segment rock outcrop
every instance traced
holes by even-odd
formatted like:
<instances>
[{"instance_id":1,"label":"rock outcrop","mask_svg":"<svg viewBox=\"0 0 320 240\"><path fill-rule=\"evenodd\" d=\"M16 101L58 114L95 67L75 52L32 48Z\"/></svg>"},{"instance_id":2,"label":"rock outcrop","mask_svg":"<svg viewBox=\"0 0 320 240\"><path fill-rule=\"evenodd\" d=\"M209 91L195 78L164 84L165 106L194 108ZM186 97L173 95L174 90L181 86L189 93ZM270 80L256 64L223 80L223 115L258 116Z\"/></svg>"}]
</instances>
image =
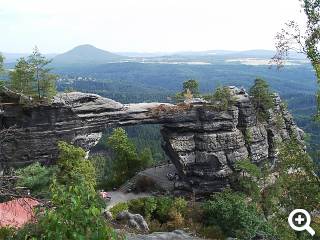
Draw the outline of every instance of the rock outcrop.
<instances>
[{"instance_id":1,"label":"rock outcrop","mask_svg":"<svg viewBox=\"0 0 320 240\"><path fill-rule=\"evenodd\" d=\"M151 234L146 235L136 234L127 234L127 236L126 236L128 240L204 240L197 237L194 237L187 233L181 230L176 230L172 232L155 232Z\"/></svg>"},{"instance_id":2,"label":"rock outcrop","mask_svg":"<svg viewBox=\"0 0 320 240\"><path fill-rule=\"evenodd\" d=\"M248 95L233 86L231 89L237 100L235 106L231 107L224 111L218 111L203 102L196 101L190 104L175 105L163 103L122 104L98 95L76 92L59 94L51 104L21 104L16 98L13 102L8 102L12 97L12 92L8 96L4 90L1 97L7 101L1 104L0 117L0 129L2 133L0 143L0 163L4 166L11 166L31 163L37 161L50 164L56 160L58 155L57 144L58 140L64 140L79 146L88 151L98 142L104 129L117 126L141 124L163 124L162 133L165 142L164 149L174 164L182 181L176 183L176 188L203 194L221 190L230 184L228 179L234 169L234 162L247 158L258 164L267 161L275 163L277 154L276 143L294 136L301 140L301 132L294 122L291 115L281 103L280 96L274 95L274 108L270 110L269 119L264 122L258 121L255 110Z\"/></svg>"},{"instance_id":3,"label":"rock outcrop","mask_svg":"<svg viewBox=\"0 0 320 240\"><path fill-rule=\"evenodd\" d=\"M132 229L136 230L140 232L147 233L149 232L149 228L147 223L143 217L139 214L133 214L127 211L122 211L124 212L120 212L116 217L116 221L123 224L128 227Z\"/></svg>"}]
</instances>

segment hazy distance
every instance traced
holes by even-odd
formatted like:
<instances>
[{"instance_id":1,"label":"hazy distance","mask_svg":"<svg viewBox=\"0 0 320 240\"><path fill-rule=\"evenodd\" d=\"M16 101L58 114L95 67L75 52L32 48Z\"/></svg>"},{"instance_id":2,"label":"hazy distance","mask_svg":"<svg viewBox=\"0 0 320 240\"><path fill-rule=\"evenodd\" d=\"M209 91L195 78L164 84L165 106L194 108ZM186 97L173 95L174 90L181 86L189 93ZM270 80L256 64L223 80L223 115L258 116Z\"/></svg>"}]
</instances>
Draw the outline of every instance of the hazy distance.
<instances>
[{"instance_id":1,"label":"hazy distance","mask_svg":"<svg viewBox=\"0 0 320 240\"><path fill-rule=\"evenodd\" d=\"M106 1L94 0L89 1L35 0L22 1L18 0L0 0L0 26L2 34L0 40L0 51L15 53L28 53L36 44L43 53L63 53L78 45L89 43L99 48L114 52L162 52L199 51L219 49L236 50L261 49L273 49L274 35L289 20L294 19L300 22L304 22L299 0L270 0L266 1L248 0L227 0L223 1L211 0L111 0Z\"/></svg>"}]
</instances>

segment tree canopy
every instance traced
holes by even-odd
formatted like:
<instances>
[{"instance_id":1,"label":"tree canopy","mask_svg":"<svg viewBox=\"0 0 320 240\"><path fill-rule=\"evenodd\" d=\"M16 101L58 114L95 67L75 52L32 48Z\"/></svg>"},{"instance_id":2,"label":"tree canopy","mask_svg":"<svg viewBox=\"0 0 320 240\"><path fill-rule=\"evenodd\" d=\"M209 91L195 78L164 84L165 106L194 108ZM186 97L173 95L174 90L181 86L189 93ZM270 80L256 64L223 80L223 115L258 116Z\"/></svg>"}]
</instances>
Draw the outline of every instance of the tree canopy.
<instances>
[{"instance_id":1,"label":"tree canopy","mask_svg":"<svg viewBox=\"0 0 320 240\"><path fill-rule=\"evenodd\" d=\"M35 98L41 99L45 98L49 99L56 94L56 82L57 76L51 73L51 68L48 67L48 64L52 61L47 59L39 52L38 48L35 48L32 54L27 58L20 58L17 63L14 69L10 74L10 80L11 88L16 91Z\"/></svg>"},{"instance_id":2,"label":"tree canopy","mask_svg":"<svg viewBox=\"0 0 320 240\"><path fill-rule=\"evenodd\" d=\"M310 61L314 69L317 78L318 88L316 96L317 102L317 111L315 117L316 120L320 120L320 53L319 49L320 37L320 0L300 0L302 3L302 7L305 14L307 18L306 23L306 29L304 32L302 29L295 21L291 21L287 23L285 27L276 35L276 48L277 52L275 56L273 57L273 61L279 66L283 66L284 61L289 57L289 52L294 51L305 54Z\"/></svg>"},{"instance_id":3,"label":"tree canopy","mask_svg":"<svg viewBox=\"0 0 320 240\"><path fill-rule=\"evenodd\" d=\"M249 93L252 97L252 101L256 109L259 120L266 120L266 119L268 115L267 109L268 111L273 105L273 101L272 94L269 89L268 83L262 79L258 78L254 81L254 85L250 88Z\"/></svg>"}]
</instances>

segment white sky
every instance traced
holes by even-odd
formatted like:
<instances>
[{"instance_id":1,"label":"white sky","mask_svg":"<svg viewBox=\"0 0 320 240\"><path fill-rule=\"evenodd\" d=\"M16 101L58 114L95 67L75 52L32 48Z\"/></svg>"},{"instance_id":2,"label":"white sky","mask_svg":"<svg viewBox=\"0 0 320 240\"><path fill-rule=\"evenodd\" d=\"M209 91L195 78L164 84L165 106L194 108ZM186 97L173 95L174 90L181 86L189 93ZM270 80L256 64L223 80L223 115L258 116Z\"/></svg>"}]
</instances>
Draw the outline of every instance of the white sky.
<instances>
[{"instance_id":1,"label":"white sky","mask_svg":"<svg viewBox=\"0 0 320 240\"><path fill-rule=\"evenodd\" d=\"M236 50L259 49L273 49L275 33L289 20L295 19L303 23L304 16L302 12L299 0L85 0L0 0L0 51L7 52L29 52L36 44L42 53L60 53L81 44L91 44L103 49L111 51L136 51L140 52L206 50L221 49Z\"/></svg>"}]
</instances>

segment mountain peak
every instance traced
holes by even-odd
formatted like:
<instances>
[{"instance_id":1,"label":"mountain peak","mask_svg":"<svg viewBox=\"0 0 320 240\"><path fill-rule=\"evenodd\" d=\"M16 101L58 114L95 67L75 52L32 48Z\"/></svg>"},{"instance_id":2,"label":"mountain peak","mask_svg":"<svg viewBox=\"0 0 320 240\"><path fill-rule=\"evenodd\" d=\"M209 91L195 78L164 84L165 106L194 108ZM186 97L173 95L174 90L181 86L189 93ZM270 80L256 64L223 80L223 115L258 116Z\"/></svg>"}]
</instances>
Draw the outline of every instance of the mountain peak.
<instances>
[{"instance_id":1,"label":"mountain peak","mask_svg":"<svg viewBox=\"0 0 320 240\"><path fill-rule=\"evenodd\" d=\"M111 62L116 62L124 59L124 57L104 50L95 47L95 46L88 44L84 44L75 47L72 49L62 54L58 55L53 59L53 63L58 65L63 64L83 65L86 64L103 64Z\"/></svg>"}]
</instances>

